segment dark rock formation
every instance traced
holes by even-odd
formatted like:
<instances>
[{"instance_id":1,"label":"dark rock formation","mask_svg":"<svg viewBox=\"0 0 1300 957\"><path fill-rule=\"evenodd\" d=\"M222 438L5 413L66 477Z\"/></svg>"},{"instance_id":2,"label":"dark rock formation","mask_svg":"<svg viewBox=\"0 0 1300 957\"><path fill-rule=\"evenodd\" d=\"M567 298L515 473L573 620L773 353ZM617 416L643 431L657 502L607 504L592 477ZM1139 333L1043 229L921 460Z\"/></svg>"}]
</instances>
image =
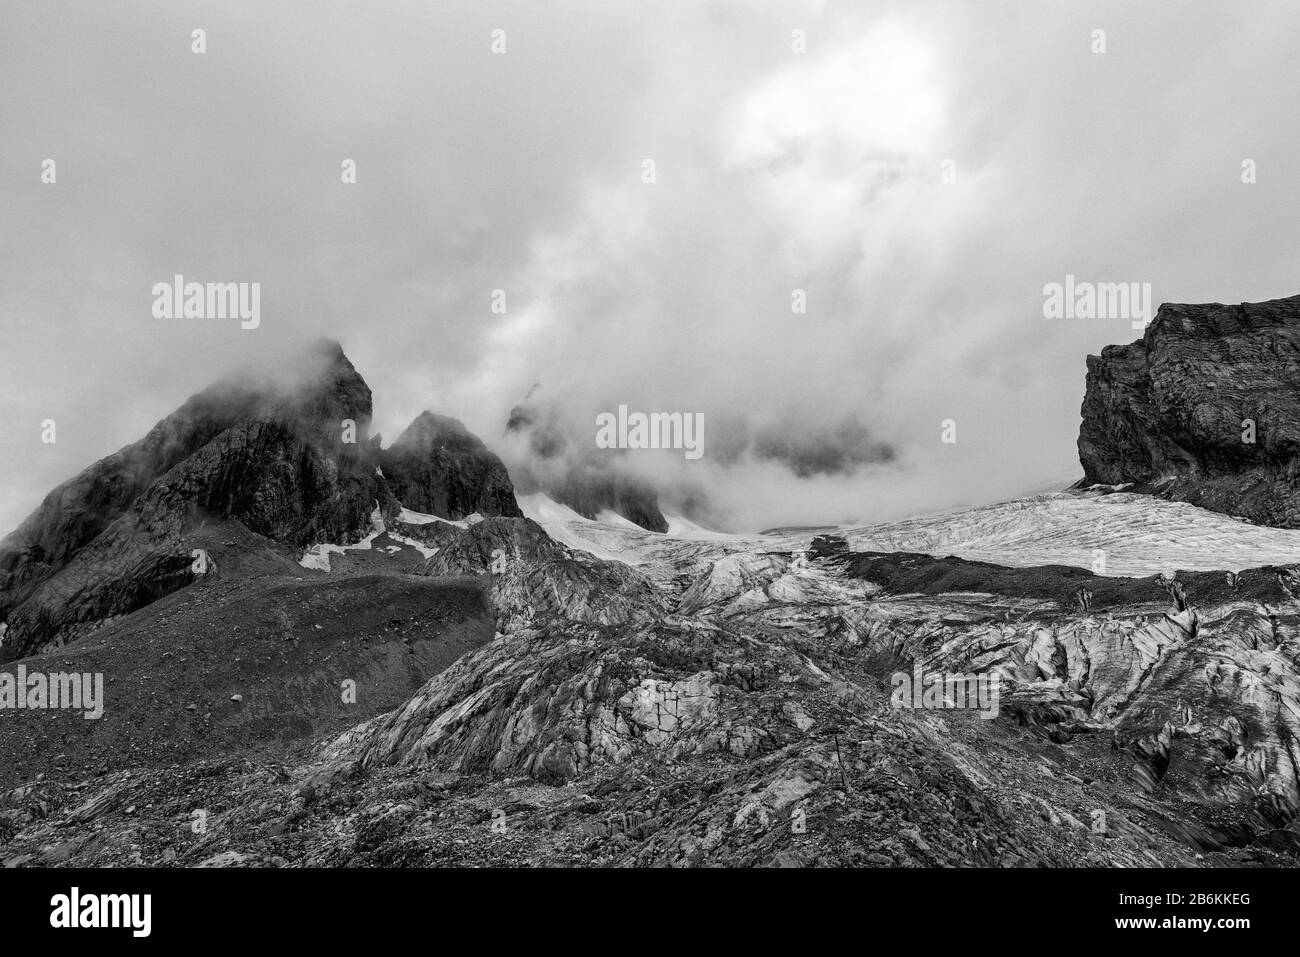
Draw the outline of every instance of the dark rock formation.
<instances>
[{"instance_id":1,"label":"dark rock formation","mask_svg":"<svg viewBox=\"0 0 1300 957\"><path fill-rule=\"evenodd\" d=\"M1134 483L1132 491L1149 492L1273 526L1300 527L1300 487L1297 483L1297 456L1300 451L1300 296L1260 303L1188 305L1163 304L1141 340L1125 346L1108 346L1099 357L1090 355L1078 448L1085 475L1082 485Z\"/></svg>"},{"instance_id":2,"label":"dark rock formation","mask_svg":"<svg viewBox=\"0 0 1300 957\"><path fill-rule=\"evenodd\" d=\"M275 564L267 554L294 561L311 544L353 542L369 533L375 508L390 522L402 506L455 518L473 512L519 515L505 466L458 422L426 413L385 453L368 433L372 413L371 390L336 343L323 340L308 350L294 371L275 381L249 374L234 375L199 393L159 423L143 439L98 462L50 493L38 509L0 544L0 621L4 626L0 660L10 660L70 641L194 582L200 576ZM380 461L399 487L401 501L379 471Z\"/></svg>"},{"instance_id":3,"label":"dark rock formation","mask_svg":"<svg viewBox=\"0 0 1300 957\"><path fill-rule=\"evenodd\" d=\"M815 536L809 545L809 556L813 558L836 558L847 557L849 553L849 548L847 540L842 535L825 534Z\"/></svg>"},{"instance_id":4,"label":"dark rock formation","mask_svg":"<svg viewBox=\"0 0 1300 957\"><path fill-rule=\"evenodd\" d=\"M476 512L485 516L521 517L509 474L501 460L458 420L425 411L409 426L394 444L380 453L380 463L387 483L401 503L409 509L451 519L460 519Z\"/></svg>"},{"instance_id":5,"label":"dark rock formation","mask_svg":"<svg viewBox=\"0 0 1300 957\"><path fill-rule=\"evenodd\" d=\"M365 533L375 504L392 500L374 471L373 454L365 433L371 416L371 391L335 342L320 342L307 353L301 384L285 386L239 374L212 386L156 425L145 438L102 460L51 492L34 514L0 543L0 617L8 626L2 653L9 659L64 642L115 617L133 611L195 580L191 552L201 546L195 534L204 525L233 521L273 541L300 548L315 541L347 541ZM343 441L345 419L356 423L355 443Z\"/></svg>"}]
</instances>

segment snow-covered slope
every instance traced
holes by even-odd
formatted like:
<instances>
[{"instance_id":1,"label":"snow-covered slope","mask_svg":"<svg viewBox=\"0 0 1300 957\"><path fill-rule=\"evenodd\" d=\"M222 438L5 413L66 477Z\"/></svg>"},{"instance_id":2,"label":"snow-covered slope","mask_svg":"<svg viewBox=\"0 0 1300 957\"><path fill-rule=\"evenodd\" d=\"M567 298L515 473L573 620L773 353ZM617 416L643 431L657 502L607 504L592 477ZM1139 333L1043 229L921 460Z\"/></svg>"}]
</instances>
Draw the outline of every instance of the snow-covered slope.
<instances>
[{"instance_id":1,"label":"snow-covered slope","mask_svg":"<svg viewBox=\"0 0 1300 957\"><path fill-rule=\"evenodd\" d=\"M1095 569L1107 575L1146 576L1170 570L1230 570L1300 561L1300 531L1257 526L1183 503L1119 492L1103 495L1059 492L903 521L838 529L855 551L907 551L977 560L1014 567L1060 564ZM806 548L816 533L804 532L775 535L733 535L707 530L681 517L670 517L668 534L648 532L624 520L592 521L540 494L520 497L521 509L560 541L598 556L640 565L675 558L715 558L739 551L796 551ZM1104 565L1097 564L1098 552L1104 552Z\"/></svg>"},{"instance_id":2,"label":"snow-covered slope","mask_svg":"<svg viewBox=\"0 0 1300 957\"><path fill-rule=\"evenodd\" d=\"M623 561L630 564L637 564L637 556L628 549L610 550L604 546L605 532L621 532L634 535L649 536L654 534L621 519L627 527L609 525L587 519L570 508L555 501L541 492L517 496L517 502L525 516L541 525L551 537L569 547L585 551L599 558Z\"/></svg>"},{"instance_id":3,"label":"snow-covered slope","mask_svg":"<svg viewBox=\"0 0 1300 957\"><path fill-rule=\"evenodd\" d=\"M1096 549L1105 552L1104 574L1142 577L1172 569L1201 570L1232 570L1300 561L1300 531L1257 526L1191 505L1128 493L1097 495L1056 493L931 517L844 530L853 550L911 551L981 560L1014 567L1061 564L1092 568Z\"/></svg>"}]
</instances>

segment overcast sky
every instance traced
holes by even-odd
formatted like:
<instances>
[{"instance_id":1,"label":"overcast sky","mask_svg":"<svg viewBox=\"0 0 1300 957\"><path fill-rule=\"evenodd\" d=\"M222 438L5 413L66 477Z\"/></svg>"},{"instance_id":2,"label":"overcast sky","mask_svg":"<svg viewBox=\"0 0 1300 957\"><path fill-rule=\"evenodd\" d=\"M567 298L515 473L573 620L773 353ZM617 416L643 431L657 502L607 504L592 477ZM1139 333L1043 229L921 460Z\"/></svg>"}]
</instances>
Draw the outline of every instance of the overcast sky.
<instances>
[{"instance_id":1,"label":"overcast sky","mask_svg":"<svg viewBox=\"0 0 1300 957\"><path fill-rule=\"evenodd\" d=\"M1065 279L1151 282L1156 301L1256 301L1300 292L1296 215L1300 207L1300 7L1291 2L728 3L688 0L360 2L0 2L0 370L6 413L0 420L0 527L13 528L55 484L131 441L225 370L321 334L338 340L374 390L377 428L391 440L423 408L454 415L495 444L511 406L539 381L583 416L618 404L822 431L850 421L897 453L894 460L802 479L776 461L710 459L695 462L655 460L720 501L733 527L875 519L1006 497L1080 473L1075 447L1087 354L1137 337L1128 320L1044 320L1043 284ZM178 273L197 281L261 282L261 327L245 331L233 320L154 319L151 286ZM957 420L957 444L940 443L942 419ZM356 160L357 184L341 183L342 160ZM792 290L806 290L807 314L791 313ZM57 421L57 443L39 442L45 418ZM1242 184L1242 160L1256 160L1258 182ZM493 289L506 290L506 314L491 312ZM57 182L41 183L43 160L56 160ZM206 54L190 50L197 29L206 30ZM505 31L505 54L492 52L495 29ZM794 30L806 33L806 53L792 50ZM643 182L644 160L654 160L656 182Z\"/></svg>"}]
</instances>

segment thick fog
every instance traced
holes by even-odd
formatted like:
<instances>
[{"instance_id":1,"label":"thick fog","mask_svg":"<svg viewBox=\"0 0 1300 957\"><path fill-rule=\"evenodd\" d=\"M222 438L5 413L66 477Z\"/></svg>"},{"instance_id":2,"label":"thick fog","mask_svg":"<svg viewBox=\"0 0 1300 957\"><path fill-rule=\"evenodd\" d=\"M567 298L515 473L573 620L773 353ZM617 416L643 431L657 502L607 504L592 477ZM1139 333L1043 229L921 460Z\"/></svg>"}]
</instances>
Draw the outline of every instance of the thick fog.
<instances>
[{"instance_id":1,"label":"thick fog","mask_svg":"<svg viewBox=\"0 0 1300 957\"><path fill-rule=\"evenodd\" d=\"M593 441L597 413L629 409L704 414L705 453L628 452L618 465L654 477L669 508L688 506L731 529L878 519L1015 496L1080 474L1075 448L1087 353L1139 336L1128 319L1044 319L1044 285L1073 276L1092 282L1150 282L1156 301L1256 301L1300 292L1294 211L1299 200L1300 9L1291 4L1151 3L593 3L35 3L0 1L0 371L8 413L0 419L0 534L16 525L56 483L125 444L223 373L324 336L338 340L374 391L375 428L391 440L424 408L455 416L508 457L521 453L501 439L510 410L539 382L579 441ZM180 274L189 282L260 283L260 319L158 317L153 287ZM57 441L42 442L44 421L55 420Z\"/></svg>"}]
</instances>

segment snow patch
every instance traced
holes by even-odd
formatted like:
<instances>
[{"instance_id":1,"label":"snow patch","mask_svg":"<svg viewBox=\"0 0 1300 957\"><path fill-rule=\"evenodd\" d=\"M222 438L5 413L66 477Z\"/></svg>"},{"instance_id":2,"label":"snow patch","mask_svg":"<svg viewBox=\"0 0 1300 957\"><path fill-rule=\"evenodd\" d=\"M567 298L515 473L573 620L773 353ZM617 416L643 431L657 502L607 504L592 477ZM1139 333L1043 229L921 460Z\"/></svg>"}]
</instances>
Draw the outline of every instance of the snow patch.
<instances>
[{"instance_id":1,"label":"snow patch","mask_svg":"<svg viewBox=\"0 0 1300 957\"><path fill-rule=\"evenodd\" d=\"M366 551L371 550L374 540L387 531L377 502L371 516L372 532L356 544L340 545L328 543L316 544L307 549L297 563L305 568L327 572L331 571L330 554L342 554L354 550Z\"/></svg>"},{"instance_id":2,"label":"snow patch","mask_svg":"<svg viewBox=\"0 0 1300 957\"><path fill-rule=\"evenodd\" d=\"M606 508L597 514L597 521L615 527L645 531L640 526L614 511Z\"/></svg>"},{"instance_id":3,"label":"snow patch","mask_svg":"<svg viewBox=\"0 0 1300 957\"><path fill-rule=\"evenodd\" d=\"M390 531L389 538L414 548L426 559L431 557L439 551L439 548L428 546L417 540L394 533Z\"/></svg>"},{"instance_id":4,"label":"snow patch","mask_svg":"<svg viewBox=\"0 0 1300 957\"><path fill-rule=\"evenodd\" d=\"M754 536L743 536L711 530L700 525L680 515L665 514L665 518L668 528L666 534L674 537L710 541L735 541L750 540Z\"/></svg>"},{"instance_id":5,"label":"snow patch","mask_svg":"<svg viewBox=\"0 0 1300 957\"><path fill-rule=\"evenodd\" d=\"M613 552L594 541L583 533L588 530L596 531L608 527L584 517L570 508L555 501L542 492L517 497L517 501L524 516L540 524L550 537L570 548L586 552L598 558L617 561L627 561L626 557ZM647 536L653 534L631 523L627 523L637 532Z\"/></svg>"},{"instance_id":6,"label":"snow patch","mask_svg":"<svg viewBox=\"0 0 1300 957\"><path fill-rule=\"evenodd\" d=\"M481 522L482 518L476 513L465 520L459 521L449 520L435 515L417 512L404 507L400 510L397 520L400 524L421 525L439 522L464 529L474 522L469 521L477 516L477 520Z\"/></svg>"},{"instance_id":7,"label":"snow patch","mask_svg":"<svg viewBox=\"0 0 1300 957\"><path fill-rule=\"evenodd\" d=\"M519 507L526 517L544 526L551 522L575 522L593 524L592 520L586 518L567 506L562 505L543 493L534 493L529 495L517 496Z\"/></svg>"}]
</instances>

